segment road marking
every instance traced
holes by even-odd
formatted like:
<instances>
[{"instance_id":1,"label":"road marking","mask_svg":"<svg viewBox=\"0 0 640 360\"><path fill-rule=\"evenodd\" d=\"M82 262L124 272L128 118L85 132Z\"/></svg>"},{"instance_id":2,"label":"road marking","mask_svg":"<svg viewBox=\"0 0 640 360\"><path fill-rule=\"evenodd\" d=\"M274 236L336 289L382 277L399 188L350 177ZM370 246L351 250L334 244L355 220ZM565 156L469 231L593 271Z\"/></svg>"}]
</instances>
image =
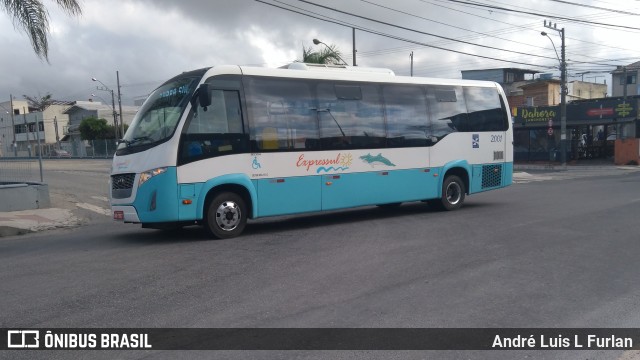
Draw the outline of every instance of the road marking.
<instances>
[{"instance_id":1,"label":"road marking","mask_svg":"<svg viewBox=\"0 0 640 360\"><path fill-rule=\"evenodd\" d=\"M108 216L112 215L110 209L105 209L98 206L86 203L76 203L76 206L81 208L95 212L102 215Z\"/></svg>"},{"instance_id":2,"label":"road marking","mask_svg":"<svg viewBox=\"0 0 640 360\"><path fill-rule=\"evenodd\" d=\"M516 183L527 183L535 181L542 181L551 180L554 178L551 176L537 175L533 175L526 172L514 172L513 175L513 182Z\"/></svg>"},{"instance_id":3,"label":"road marking","mask_svg":"<svg viewBox=\"0 0 640 360\"><path fill-rule=\"evenodd\" d=\"M103 196L91 196L92 199L98 200L106 202L109 202L109 199L107 197Z\"/></svg>"}]
</instances>

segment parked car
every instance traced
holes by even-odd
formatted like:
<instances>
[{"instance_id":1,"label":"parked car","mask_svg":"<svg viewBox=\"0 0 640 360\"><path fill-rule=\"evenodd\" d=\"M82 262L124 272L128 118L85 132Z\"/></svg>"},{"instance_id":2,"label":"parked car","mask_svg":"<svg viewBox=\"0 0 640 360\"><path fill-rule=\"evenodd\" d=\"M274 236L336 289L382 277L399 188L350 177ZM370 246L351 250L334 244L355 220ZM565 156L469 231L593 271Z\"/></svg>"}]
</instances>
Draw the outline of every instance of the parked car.
<instances>
[{"instance_id":1,"label":"parked car","mask_svg":"<svg viewBox=\"0 0 640 360\"><path fill-rule=\"evenodd\" d=\"M69 158L71 157L70 153L65 150L57 150L55 149L51 151L50 157L61 158Z\"/></svg>"}]
</instances>

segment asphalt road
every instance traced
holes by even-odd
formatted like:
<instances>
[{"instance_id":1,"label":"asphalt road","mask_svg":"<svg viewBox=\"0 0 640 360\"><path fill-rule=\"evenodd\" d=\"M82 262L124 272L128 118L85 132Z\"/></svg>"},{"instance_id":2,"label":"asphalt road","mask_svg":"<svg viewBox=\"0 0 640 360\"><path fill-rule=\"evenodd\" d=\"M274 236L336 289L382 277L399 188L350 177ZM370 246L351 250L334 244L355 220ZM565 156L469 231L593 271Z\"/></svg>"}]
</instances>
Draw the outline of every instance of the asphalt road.
<instances>
[{"instance_id":1,"label":"asphalt road","mask_svg":"<svg viewBox=\"0 0 640 360\"><path fill-rule=\"evenodd\" d=\"M100 217L77 229L0 239L0 327L424 327L640 327L639 257L640 253L640 172L608 176L594 176L522 183L502 190L470 196L461 211L436 212L424 204L406 204L395 210L372 208L252 221L240 239L209 241L197 226L177 233L142 229L135 225L114 224ZM624 353L613 351L395 352L189 352L179 355L188 358L475 358L619 359ZM177 352L56 352L7 352L11 358L159 358L175 358Z\"/></svg>"}]
</instances>

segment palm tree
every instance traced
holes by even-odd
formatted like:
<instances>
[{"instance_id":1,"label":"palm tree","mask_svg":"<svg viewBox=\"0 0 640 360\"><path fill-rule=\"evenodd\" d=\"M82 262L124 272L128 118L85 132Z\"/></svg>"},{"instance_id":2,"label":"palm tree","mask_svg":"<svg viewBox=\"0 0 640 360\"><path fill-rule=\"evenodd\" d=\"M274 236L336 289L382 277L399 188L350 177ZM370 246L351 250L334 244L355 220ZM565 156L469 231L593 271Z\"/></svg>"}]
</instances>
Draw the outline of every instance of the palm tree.
<instances>
[{"instance_id":1,"label":"palm tree","mask_svg":"<svg viewBox=\"0 0 640 360\"><path fill-rule=\"evenodd\" d=\"M41 0L2 0L5 10L9 16L13 18L14 26L26 31L36 55L40 58L49 62L48 57L48 35L50 30L49 25L49 14ZM55 0L60 8L62 8L69 16L81 16L82 10L77 0Z\"/></svg>"},{"instance_id":2,"label":"palm tree","mask_svg":"<svg viewBox=\"0 0 640 360\"><path fill-rule=\"evenodd\" d=\"M35 111L42 112L54 102L50 93L48 93L44 96L34 96L22 95L27 101L29 105L30 109L34 109Z\"/></svg>"},{"instance_id":3,"label":"palm tree","mask_svg":"<svg viewBox=\"0 0 640 360\"><path fill-rule=\"evenodd\" d=\"M340 52L335 45L330 45L332 46L327 46L320 51L313 51L311 47L307 48L303 47L303 55L302 62L306 63L338 65L343 63Z\"/></svg>"}]
</instances>

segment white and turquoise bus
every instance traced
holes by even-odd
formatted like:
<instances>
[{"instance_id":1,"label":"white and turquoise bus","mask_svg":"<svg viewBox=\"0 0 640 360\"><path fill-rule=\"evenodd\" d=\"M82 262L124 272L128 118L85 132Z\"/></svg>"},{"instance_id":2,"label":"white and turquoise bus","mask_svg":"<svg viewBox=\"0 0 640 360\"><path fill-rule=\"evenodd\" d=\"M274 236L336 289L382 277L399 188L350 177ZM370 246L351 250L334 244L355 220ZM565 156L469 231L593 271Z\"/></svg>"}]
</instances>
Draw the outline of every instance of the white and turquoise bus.
<instances>
[{"instance_id":1,"label":"white and turquoise bus","mask_svg":"<svg viewBox=\"0 0 640 360\"><path fill-rule=\"evenodd\" d=\"M287 68L273 69L237 66L219 66L182 73L166 82L152 93L139 111L118 147L113 163L110 184L113 219L152 228L202 224L212 237L229 239L242 233L248 219L373 205L394 206L403 202L426 201L447 210L459 209L466 195L504 187L512 184L513 138L511 119L503 89L494 82L456 80L395 76L391 70L351 67L328 67L294 63Z\"/></svg>"}]
</instances>

